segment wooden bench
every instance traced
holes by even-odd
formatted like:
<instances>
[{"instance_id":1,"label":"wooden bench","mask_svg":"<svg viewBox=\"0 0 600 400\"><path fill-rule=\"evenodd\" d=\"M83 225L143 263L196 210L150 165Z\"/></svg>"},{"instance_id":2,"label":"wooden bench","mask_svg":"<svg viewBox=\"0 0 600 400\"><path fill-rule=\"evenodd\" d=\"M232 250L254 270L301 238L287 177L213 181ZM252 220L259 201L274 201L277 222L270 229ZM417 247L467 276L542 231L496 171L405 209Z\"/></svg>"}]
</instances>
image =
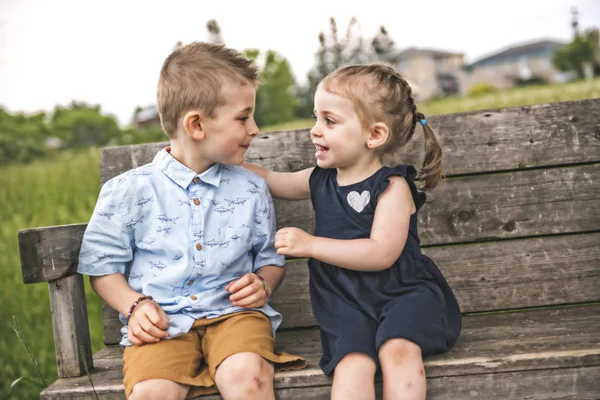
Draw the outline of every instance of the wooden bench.
<instances>
[{"instance_id":1,"label":"wooden bench","mask_svg":"<svg viewBox=\"0 0 600 400\"><path fill-rule=\"evenodd\" d=\"M600 99L428 117L443 138L448 179L444 194L420 212L420 232L424 252L436 262L453 288L465 315L462 335L451 353L425 359L429 399L600 399ZM85 224L28 229L18 233L24 283L48 282L50 294L59 379L41 394L41 399L95 399L81 355L86 357L96 391L100 399L123 399L119 322L115 311L104 306L104 348L91 357L83 278L76 273L78 253ZM277 338L279 348L306 357L309 366L303 370L276 374L275 385L278 399L329 399L331 381L317 368L320 354L319 334L311 312L307 288L308 277L305 260L289 260L286 278L271 302L285 317ZM306 129L260 135L248 152L248 160L279 170L295 171L314 164L314 149ZM149 144L101 149L101 183L127 170L149 162L164 144ZM278 227L297 226L312 231L313 219L310 201L298 202L275 201ZM421 144L415 143L402 159L420 166L414 155Z\"/></svg>"}]
</instances>

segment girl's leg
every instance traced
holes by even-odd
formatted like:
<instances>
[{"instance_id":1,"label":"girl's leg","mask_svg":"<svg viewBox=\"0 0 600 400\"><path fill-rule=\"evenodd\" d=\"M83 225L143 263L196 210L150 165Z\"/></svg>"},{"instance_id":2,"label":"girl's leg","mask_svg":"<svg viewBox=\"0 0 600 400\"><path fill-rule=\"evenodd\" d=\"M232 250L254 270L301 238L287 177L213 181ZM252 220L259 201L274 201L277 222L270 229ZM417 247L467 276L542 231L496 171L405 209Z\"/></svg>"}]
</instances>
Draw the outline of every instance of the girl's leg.
<instances>
[{"instance_id":1,"label":"girl's leg","mask_svg":"<svg viewBox=\"0 0 600 400\"><path fill-rule=\"evenodd\" d=\"M333 400L374 400L375 396L374 379L376 371L376 365L372 358L362 353L350 353L343 357L341 361L335 366L331 398Z\"/></svg>"},{"instance_id":2,"label":"girl's leg","mask_svg":"<svg viewBox=\"0 0 600 400\"><path fill-rule=\"evenodd\" d=\"M387 341L379 348L379 360L382 368L384 389L384 400L394 400L398 399L409 400L424 400L426 397L426 380L421 351L420 347L414 343L405 339L395 338Z\"/></svg>"}]
</instances>

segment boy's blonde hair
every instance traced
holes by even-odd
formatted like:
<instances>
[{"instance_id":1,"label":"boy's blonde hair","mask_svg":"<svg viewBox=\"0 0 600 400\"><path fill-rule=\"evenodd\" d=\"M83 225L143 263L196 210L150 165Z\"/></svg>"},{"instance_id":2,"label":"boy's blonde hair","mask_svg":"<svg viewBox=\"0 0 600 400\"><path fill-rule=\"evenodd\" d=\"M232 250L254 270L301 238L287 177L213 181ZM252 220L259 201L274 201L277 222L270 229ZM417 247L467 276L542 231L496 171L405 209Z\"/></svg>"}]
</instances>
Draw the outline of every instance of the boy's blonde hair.
<instances>
[{"instance_id":1,"label":"boy's blonde hair","mask_svg":"<svg viewBox=\"0 0 600 400\"><path fill-rule=\"evenodd\" d=\"M222 88L227 84L248 82L256 87L258 79L258 72L253 62L245 57L239 52L219 44L200 42L193 42L175 50L166 58L161 69L157 91L157 104L163 130L172 139L176 134L179 120L184 113L192 109L200 109L206 117L212 117L216 108L227 100L222 97Z\"/></svg>"},{"instance_id":2,"label":"boy's blonde hair","mask_svg":"<svg viewBox=\"0 0 600 400\"><path fill-rule=\"evenodd\" d=\"M390 135L382 150L383 153L394 151L406 145L414 135L416 125L424 120L424 115L418 112L412 95L412 91L406 80L389 65L381 64L353 65L341 67L331 73L320 82L319 87L330 93L336 94L346 98L353 102L356 111L365 127L376 122L383 122L390 128ZM424 181L423 190L431 190L437 187L443 180L442 148L433 129L423 121L425 156L423 164L420 170L419 177Z\"/></svg>"}]
</instances>

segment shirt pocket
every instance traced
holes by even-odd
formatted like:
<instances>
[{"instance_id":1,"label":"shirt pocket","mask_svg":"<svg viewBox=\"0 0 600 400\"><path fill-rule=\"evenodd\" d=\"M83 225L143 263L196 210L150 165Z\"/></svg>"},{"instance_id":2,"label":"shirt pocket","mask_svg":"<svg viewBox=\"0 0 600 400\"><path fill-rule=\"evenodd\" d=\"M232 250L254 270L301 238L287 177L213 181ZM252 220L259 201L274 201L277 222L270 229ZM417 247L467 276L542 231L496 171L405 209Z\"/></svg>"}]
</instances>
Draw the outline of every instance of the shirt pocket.
<instances>
[{"instance_id":1,"label":"shirt pocket","mask_svg":"<svg viewBox=\"0 0 600 400\"><path fill-rule=\"evenodd\" d=\"M242 275L252 271L252 241L251 232L243 227L237 227L225 224L219 228L219 244L218 249L219 265L218 267L221 272L228 270L230 274Z\"/></svg>"}]
</instances>

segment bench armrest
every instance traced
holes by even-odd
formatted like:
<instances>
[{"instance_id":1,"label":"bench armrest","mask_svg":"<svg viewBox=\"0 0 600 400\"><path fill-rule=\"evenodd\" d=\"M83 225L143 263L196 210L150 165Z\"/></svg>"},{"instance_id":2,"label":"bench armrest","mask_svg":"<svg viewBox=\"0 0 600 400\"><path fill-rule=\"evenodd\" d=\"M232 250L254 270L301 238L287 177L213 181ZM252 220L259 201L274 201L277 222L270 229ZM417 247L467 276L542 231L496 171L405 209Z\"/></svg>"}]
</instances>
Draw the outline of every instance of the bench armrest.
<instances>
[{"instance_id":1,"label":"bench armrest","mask_svg":"<svg viewBox=\"0 0 600 400\"><path fill-rule=\"evenodd\" d=\"M58 378L75 377L85 375L86 365L90 370L93 366L92 354L83 276L77 273L77 257L81 244L81 239L85 230L85 224L30 229L19 231L18 236L23 280L26 284L42 282L48 282L51 312L57 363Z\"/></svg>"}]
</instances>

